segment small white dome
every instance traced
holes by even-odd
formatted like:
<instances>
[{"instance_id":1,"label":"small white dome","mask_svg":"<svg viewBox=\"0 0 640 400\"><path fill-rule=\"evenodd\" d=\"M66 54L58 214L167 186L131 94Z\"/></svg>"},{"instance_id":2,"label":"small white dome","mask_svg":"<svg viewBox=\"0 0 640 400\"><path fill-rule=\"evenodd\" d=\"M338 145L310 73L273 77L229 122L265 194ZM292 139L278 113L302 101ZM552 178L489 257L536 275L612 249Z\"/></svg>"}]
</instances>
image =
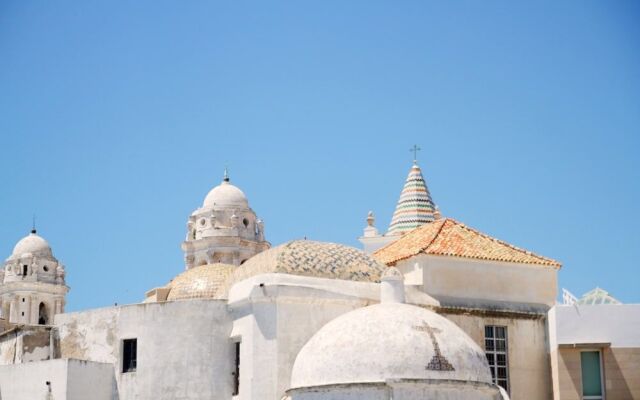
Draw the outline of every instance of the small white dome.
<instances>
[{"instance_id":1,"label":"small white dome","mask_svg":"<svg viewBox=\"0 0 640 400\"><path fill-rule=\"evenodd\" d=\"M29 235L20 240L15 246L12 253L10 259L18 258L27 253L31 253L32 255L43 256L51 256L52 252L51 248L48 242L43 238L35 233L33 230Z\"/></svg>"},{"instance_id":2,"label":"small white dome","mask_svg":"<svg viewBox=\"0 0 640 400\"><path fill-rule=\"evenodd\" d=\"M315 334L300 351L294 363L291 380L291 388L305 388L323 385L384 382L390 379L429 379L456 380L491 384L490 370L484 352L472 339L451 321L424 308L400 303L384 303L358 309L345 314L331 321Z\"/></svg>"},{"instance_id":3,"label":"small white dome","mask_svg":"<svg viewBox=\"0 0 640 400\"><path fill-rule=\"evenodd\" d=\"M244 193L237 187L225 180L219 185L213 188L207 195L204 201L203 207L210 208L214 207L244 208L248 208L248 202Z\"/></svg>"}]
</instances>

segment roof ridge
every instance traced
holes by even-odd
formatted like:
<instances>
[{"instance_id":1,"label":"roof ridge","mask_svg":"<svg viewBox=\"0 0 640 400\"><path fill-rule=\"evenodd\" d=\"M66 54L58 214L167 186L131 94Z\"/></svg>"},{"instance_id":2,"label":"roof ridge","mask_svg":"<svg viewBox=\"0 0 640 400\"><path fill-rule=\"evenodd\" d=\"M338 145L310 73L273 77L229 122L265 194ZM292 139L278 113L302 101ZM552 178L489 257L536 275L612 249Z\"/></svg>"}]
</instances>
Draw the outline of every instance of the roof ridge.
<instances>
[{"instance_id":1,"label":"roof ridge","mask_svg":"<svg viewBox=\"0 0 640 400\"><path fill-rule=\"evenodd\" d=\"M513 245L502 240L491 236L476 229L472 228L467 225L452 218L447 218L445 219L450 220L454 223L467 230L485 238L505 246L514 250L550 263L557 264L559 267L561 264L559 261L546 257L540 255L520 247Z\"/></svg>"},{"instance_id":2,"label":"roof ridge","mask_svg":"<svg viewBox=\"0 0 640 400\"><path fill-rule=\"evenodd\" d=\"M424 251L428 249L433 243L436 239L441 233L446 223L450 220L454 222L455 224L455 221L450 218L443 218L440 226L437 230L437 231L433 236L427 245L423 247L420 251ZM441 221L437 220L430 223L436 223ZM426 223L425 226L427 226Z\"/></svg>"}]
</instances>

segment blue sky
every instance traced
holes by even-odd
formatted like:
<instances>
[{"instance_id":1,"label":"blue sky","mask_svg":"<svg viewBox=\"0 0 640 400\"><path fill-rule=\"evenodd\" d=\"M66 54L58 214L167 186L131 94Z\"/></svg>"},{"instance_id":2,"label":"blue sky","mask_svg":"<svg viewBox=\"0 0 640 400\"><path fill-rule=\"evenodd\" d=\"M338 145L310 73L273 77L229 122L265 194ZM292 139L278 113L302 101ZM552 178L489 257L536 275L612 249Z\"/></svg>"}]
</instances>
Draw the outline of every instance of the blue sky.
<instances>
[{"instance_id":1,"label":"blue sky","mask_svg":"<svg viewBox=\"0 0 640 400\"><path fill-rule=\"evenodd\" d=\"M640 6L638 2L389 2L367 1L279 2L35 2L18 0L0 2L0 258L8 257L15 242L30 230L32 214L37 214L39 232L52 243L56 256L68 266L69 310L141 301L146 290L163 284L184 269L180 247L188 214L200 205L209 189L218 184L228 163L232 181L246 192L255 211L264 219L267 238L274 244L301 237L357 245L369 209L377 214L379 228L386 229L412 160L409 149L415 142L423 148L419 160L433 197L445 214L493 236L563 262L559 284L580 295L598 284L625 302L640 302L638 250L640 246L638 201L640 193Z\"/></svg>"}]
</instances>

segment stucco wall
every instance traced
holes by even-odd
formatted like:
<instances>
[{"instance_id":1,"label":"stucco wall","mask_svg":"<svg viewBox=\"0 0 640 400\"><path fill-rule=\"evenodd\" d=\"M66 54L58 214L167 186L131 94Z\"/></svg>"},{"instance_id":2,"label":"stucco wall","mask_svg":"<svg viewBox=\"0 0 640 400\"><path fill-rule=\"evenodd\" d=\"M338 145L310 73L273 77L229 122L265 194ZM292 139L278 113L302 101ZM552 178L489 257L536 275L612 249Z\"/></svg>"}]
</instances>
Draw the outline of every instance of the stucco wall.
<instances>
[{"instance_id":1,"label":"stucco wall","mask_svg":"<svg viewBox=\"0 0 640 400\"><path fill-rule=\"evenodd\" d=\"M454 322L474 340L481 348L485 350L484 335L484 327L488 325L503 326L507 327L508 345L508 367L510 390L511 400L548 400L551 396L551 373L549 364L546 319L541 315L528 318L512 316L502 318L498 317L474 315L470 312L456 314L441 312L441 314Z\"/></svg>"},{"instance_id":2,"label":"stucco wall","mask_svg":"<svg viewBox=\"0 0 640 400\"><path fill-rule=\"evenodd\" d=\"M610 343L611 347L640 347L640 304L619 304L617 305L557 305L550 310L550 321L552 321L550 342L553 347L564 344L589 343Z\"/></svg>"},{"instance_id":3,"label":"stucco wall","mask_svg":"<svg viewBox=\"0 0 640 400\"><path fill-rule=\"evenodd\" d=\"M372 303L376 303L379 292L379 284L355 282L326 279L285 276L281 274L264 274L243 281L234 286L230 292L230 307L235 318L232 336L242 341L241 350L241 367L239 400L263 399L268 400L279 400L289 387L291 372L295 358L302 347L318 330L328 322L345 313Z\"/></svg>"},{"instance_id":4,"label":"stucco wall","mask_svg":"<svg viewBox=\"0 0 640 400\"><path fill-rule=\"evenodd\" d=\"M553 399L558 400L580 400L582 393L582 377L580 351L601 350L605 395L607 400L640 399L640 305L633 304L629 305L557 305L549 311L549 323L553 380Z\"/></svg>"},{"instance_id":5,"label":"stucco wall","mask_svg":"<svg viewBox=\"0 0 640 400\"><path fill-rule=\"evenodd\" d=\"M426 255L420 255L398 263L397 267L405 274L408 284L422 285L426 293L437 298L441 296L451 298L524 303L554 305L557 292L557 270L550 267L513 263L482 261L462 258Z\"/></svg>"},{"instance_id":6,"label":"stucco wall","mask_svg":"<svg viewBox=\"0 0 640 400\"><path fill-rule=\"evenodd\" d=\"M149 303L107 308L55 316L58 327L61 356L110 363L114 365L119 397L122 400L145 398L178 400L189 399L231 398L232 378L232 348L229 336L231 329L231 321L228 315L225 301L213 300L191 300L160 303ZM137 371L122 373L121 347L122 339L137 338Z\"/></svg>"},{"instance_id":7,"label":"stucco wall","mask_svg":"<svg viewBox=\"0 0 640 400\"><path fill-rule=\"evenodd\" d=\"M114 400L114 372L112 366L108 364L90 362L75 360L59 359L6 366L0 366L0 398L4 400L35 400L39 399L48 400ZM50 382L49 387L45 382Z\"/></svg>"}]
</instances>

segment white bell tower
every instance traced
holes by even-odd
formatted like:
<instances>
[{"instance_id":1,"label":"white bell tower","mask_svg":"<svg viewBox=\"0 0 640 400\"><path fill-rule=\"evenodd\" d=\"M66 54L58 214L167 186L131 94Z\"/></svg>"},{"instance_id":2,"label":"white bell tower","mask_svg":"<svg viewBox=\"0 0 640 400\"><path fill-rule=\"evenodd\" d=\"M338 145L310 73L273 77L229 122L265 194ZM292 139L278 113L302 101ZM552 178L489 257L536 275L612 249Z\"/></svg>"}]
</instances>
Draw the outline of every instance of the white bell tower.
<instances>
[{"instance_id":1,"label":"white bell tower","mask_svg":"<svg viewBox=\"0 0 640 400\"><path fill-rule=\"evenodd\" d=\"M69 289L65 283L65 270L63 265L54 257L50 246L46 240L39 236L34 228L29 235L20 240L15 246L11 256L6 259L0 272L0 309L2 318L13 324L42 325L48 325L53 323L53 315L64 312L65 296Z\"/></svg>"},{"instance_id":2,"label":"white bell tower","mask_svg":"<svg viewBox=\"0 0 640 400\"><path fill-rule=\"evenodd\" d=\"M265 240L263 223L249 206L246 196L239 188L231 184L227 171L225 170L223 181L209 192L204 201L203 206L195 210L189 218L187 224L187 236L182 246L185 256L185 265L187 269L202 265L220 263L239 265L254 255L269 248L270 244Z\"/></svg>"}]
</instances>

